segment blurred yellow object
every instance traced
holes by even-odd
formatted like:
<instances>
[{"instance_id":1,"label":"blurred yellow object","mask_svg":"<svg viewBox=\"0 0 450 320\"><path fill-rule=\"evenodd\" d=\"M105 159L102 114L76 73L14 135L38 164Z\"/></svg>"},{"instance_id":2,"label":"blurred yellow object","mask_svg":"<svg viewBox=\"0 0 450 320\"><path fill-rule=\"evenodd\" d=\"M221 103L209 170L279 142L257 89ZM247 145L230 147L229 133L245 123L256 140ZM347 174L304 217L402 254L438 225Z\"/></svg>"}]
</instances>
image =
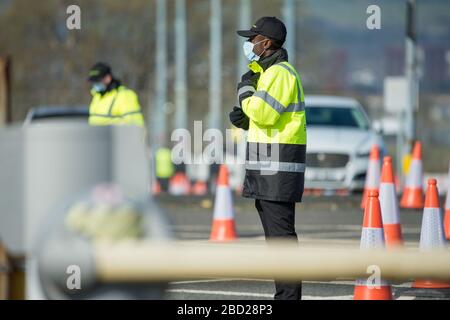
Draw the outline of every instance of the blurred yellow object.
<instances>
[{"instance_id":1,"label":"blurred yellow object","mask_svg":"<svg viewBox=\"0 0 450 320\"><path fill-rule=\"evenodd\" d=\"M213 205L212 201L208 199L204 199L206 200L202 200L201 203L201 207L205 209L211 209Z\"/></svg>"},{"instance_id":2,"label":"blurred yellow object","mask_svg":"<svg viewBox=\"0 0 450 320\"><path fill-rule=\"evenodd\" d=\"M89 204L82 202L83 203L78 203L71 207L68 212L65 220L65 224L66 228L72 231L77 232L78 232L84 228L84 225L89 218Z\"/></svg>"},{"instance_id":3,"label":"blurred yellow object","mask_svg":"<svg viewBox=\"0 0 450 320\"><path fill-rule=\"evenodd\" d=\"M94 240L114 240L137 239L142 235L141 216L135 208L129 204L122 204L118 206L113 206L106 204L98 204L78 203L70 208L65 220L65 225L69 230L78 234Z\"/></svg>"},{"instance_id":4,"label":"blurred yellow object","mask_svg":"<svg viewBox=\"0 0 450 320\"><path fill-rule=\"evenodd\" d=\"M156 155L156 174L157 178L161 178L164 179L170 178L174 175L175 171L175 167L172 161L172 152L170 149L166 148L161 148L157 150Z\"/></svg>"},{"instance_id":5,"label":"blurred yellow object","mask_svg":"<svg viewBox=\"0 0 450 320\"><path fill-rule=\"evenodd\" d=\"M410 168L412 160L412 155L410 154L406 154L408 155L404 155L402 161L403 174L408 176Z\"/></svg>"},{"instance_id":6,"label":"blurred yellow object","mask_svg":"<svg viewBox=\"0 0 450 320\"><path fill-rule=\"evenodd\" d=\"M94 237L99 234L106 223L112 214L113 208L107 205L101 204L92 207L90 211L90 215L83 225L83 229L79 230L85 235L89 237Z\"/></svg>"},{"instance_id":7,"label":"blurred yellow object","mask_svg":"<svg viewBox=\"0 0 450 320\"><path fill-rule=\"evenodd\" d=\"M118 238L123 239L133 239L137 238L141 235L140 222L141 222L140 215L136 213L132 207L125 205L113 211L112 214L103 221L104 223L101 228L97 229L96 238L99 239L114 239Z\"/></svg>"}]
</instances>

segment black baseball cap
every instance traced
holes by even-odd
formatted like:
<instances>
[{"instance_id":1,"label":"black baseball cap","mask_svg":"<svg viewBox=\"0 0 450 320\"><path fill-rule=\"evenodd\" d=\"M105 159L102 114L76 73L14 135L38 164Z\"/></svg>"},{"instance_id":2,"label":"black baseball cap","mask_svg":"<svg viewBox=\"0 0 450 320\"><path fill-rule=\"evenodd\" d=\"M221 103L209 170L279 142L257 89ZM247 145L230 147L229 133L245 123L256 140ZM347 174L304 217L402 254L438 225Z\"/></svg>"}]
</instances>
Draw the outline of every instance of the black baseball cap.
<instances>
[{"instance_id":1,"label":"black baseball cap","mask_svg":"<svg viewBox=\"0 0 450 320\"><path fill-rule=\"evenodd\" d=\"M105 77L107 75L112 74L111 71L111 67L105 63L99 62L98 62L91 69L90 68L88 81L95 82L99 81Z\"/></svg>"},{"instance_id":2,"label":"black baseball cap","mask_svg":"<svg viewBox=\"0 0 450 320\"><path fill-rule=\"evenodd\" d=\"M241 30L236 32L240 37L251 38L258 35L262 35L266 37L276 41L282 45L286 39L287 31L286 27L283 22L275 17L262 17L252 26L250 30Z\"/></svg>"}]
</instances>

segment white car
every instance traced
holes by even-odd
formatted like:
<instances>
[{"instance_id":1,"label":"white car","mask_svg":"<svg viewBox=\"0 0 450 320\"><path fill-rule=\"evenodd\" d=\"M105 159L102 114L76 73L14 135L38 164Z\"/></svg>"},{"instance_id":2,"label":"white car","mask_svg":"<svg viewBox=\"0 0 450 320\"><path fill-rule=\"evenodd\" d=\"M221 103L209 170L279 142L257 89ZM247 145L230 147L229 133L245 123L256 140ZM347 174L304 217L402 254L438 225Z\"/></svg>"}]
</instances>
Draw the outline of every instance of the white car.
<instances>
[{"instance_id":1,"label":"white car","mask_svg":"<svg viewBox=\"0 0 450 320\"><path fill-rule=\"evenodd\" d=\"M322 190L340 190L352 192L363 190L370 153L372 145L377 144L380 148L382 157L386 152L385 145L382 136L374 129L368 116L359 102L352 98L328 96L305 96L308 131L307 154L307 167L305 177L305 189Z\"/></svg>"},{"instance_id":2,"label":"white car","mask_svg":"<svg viewBox=\"0 0 450 320\"><path fill-rule=\"evenodd\" d=\"M27 115L24 122L25 126L38 123L38 124L42 124L57 121L67 121L87 124L89 116L89 108L84 106L41 106L39 107L35 107L28 111Z\"/></svg>"}]
</instances>

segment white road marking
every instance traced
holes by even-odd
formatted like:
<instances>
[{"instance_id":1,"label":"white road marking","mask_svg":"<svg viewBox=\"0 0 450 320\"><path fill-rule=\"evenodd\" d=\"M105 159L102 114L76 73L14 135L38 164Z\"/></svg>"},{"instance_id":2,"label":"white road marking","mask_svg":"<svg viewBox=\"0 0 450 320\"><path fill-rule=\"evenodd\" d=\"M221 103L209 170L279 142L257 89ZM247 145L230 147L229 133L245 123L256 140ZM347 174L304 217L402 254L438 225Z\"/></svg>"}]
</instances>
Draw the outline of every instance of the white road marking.
<instances>
[{"instance_id":1,"label":"white road marking","mask_svg":"<svg viewBox=\"0 0 450 320\"><path fill-rule=\"evenodd\" d=\"M246 296L250 297L269 298L273 298L273 294L263 294L255 293L243 292L221 291L198 290L184 289L170 289L166 292L173 293L180 293L201 294L215 295L234 296Z\"/></svg>"},{"instance_id":2,"label":"white road marking","mask_svg":"<svg viewBox=\"0 0 450 320\"><path fill-rule=\"evenodd\" d=\"M314 233L314 237L318 237L318 238L326 240L331 239L334 237L343 238L354 236L359 236L361 233L360 229L359 231L322 231L316 232ZM301 239L301 235L300 233L300 237Z\"/></svg>"},{"instance_id":3,"label":"white road marking","mask_svg":"<svg viewBox=\"0 0 450 320\"><path fill-rule=\"evenodd\" d=\"M188 284L207 283L215 283L222 282L241 281L245 281L247 280L239 279L211 279L207 280L199 280L185 281L171 282L170 285L179 285ZM248 281L250 281L249 279Z\"/></svg>"},{"instance_id":4,"label":"white road marking","mask_svg":"<svg viewBox=\"0 0 450 320\"><path fill-rule=\"evenodd\" d=\"M209 283L230 282L238 281L261 282L273 282L273 280L267 279L259 279L237 278L233 278L231 279L213 279L197 280L187 281L171 282L170 285L178 285L204 283ZM304 281L303 284L314 284L337 285L348 285L352 286L355 285L355 281L331 281L327 282L323 281ZM403 283L399 284L392 284L393 287L400 288L411 288L412 283Z\"/></svg>"},{"instance_id":5,"label":"white road marking","mask_svg":"<svg viewBox=\"0 0 450 320\"><path fill-rule=\"evenodd\" d=\"M355 282L353 281L332 281L328 282L316 281L306 281L303 283L318 284L323 284L342 285L351 285L351 286L355 285ZM398 288L411 288L412 283L403 283L399 284L391 284L391 286Z\"/></svg>"},{"instance_id":6,"label":"white road marking","mask_svg":"<svg viewBox=\"0 0 450 320\"><path fill-rule=\"evenodd\" d=\"M395 300L414 300L417 298L413 296L400 296L400 297Z\"/></svg>"},{"instance_id":7,"label":"white road marking","mask_svg":"<svg viewBox=\"0 0 450 320\"><path fill-rule=\"evenodd\" d=\"M214 295L233 296L238 296L242 297L244 296L249 297L266 298L273 299L274 295L272 294L265 294L246 292L221 291L200 290L182 289L171 289L166 292L173 293L177 293L200 294ZM307 296L302 296L302 300L350 300L354 297L352 295L336 296L311 296L305 295Z\"/></svg>"},{"instance_id":8,"label":"white road marking","mask_svg":"<svg viewBox=\"0 0 450 320\"><path fill-rule=\"evenodd\" d=\"M321 232L330 231L348 231L361 232L362 228L360 225L303 225L297 228L300 233L303 231L323 231ZM209 226L187 225L177 225L171 227L178 232L197 232L201 231L209 233L212 227ZM258 225L240 225L238 230L247 231L262 231L262 227ZM402 226L402 231L405 233L420 233L420 227Z\"/></svg>"},{"instance_id":9,"label":"white road marking","mask_svg":"<svg viewBox=\"0 0 450 320\"><path fill-rule=\"evenodd\" d=\"M313 238L299 235L299 242L300 246L299 249L304 248L313 248L316 246L327 246L334 249L339 249L344 248L341 246L354 246L359 248L360 240L355 238L356 239L342 239L330 238L326 239L322 238ZM255 237L247 237L241 238L235 242L220 244L215 243L214 246L221 245L231 247L235 246L240 247L244 247L254 246L261 247L266 245L264 236L259 236ZM184 245L190 245L194 243L204 245L213 245L206 237L197 237L197 239L188 239L176 241L177 244ZM408 242L404 242L405 248L416 248L418 243L413 241Z\"/></svg>"},{"instance_id":10,"label":"white road marking","mask_svg":"<svg viewBox=\"0 0 450 320\"><path fill-rule=\"evenodd\" d=\"M353 295L344 295L342 296L302 296L302 300L353 300Z\"/></svg>"}]
</instances>

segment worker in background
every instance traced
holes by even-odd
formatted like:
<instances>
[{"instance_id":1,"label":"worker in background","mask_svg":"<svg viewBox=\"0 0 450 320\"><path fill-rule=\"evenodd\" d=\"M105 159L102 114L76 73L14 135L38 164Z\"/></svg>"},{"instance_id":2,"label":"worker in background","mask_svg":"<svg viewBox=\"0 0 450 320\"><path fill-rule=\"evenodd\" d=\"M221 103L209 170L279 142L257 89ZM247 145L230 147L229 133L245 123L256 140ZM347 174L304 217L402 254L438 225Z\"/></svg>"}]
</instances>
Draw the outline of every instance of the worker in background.
<instances>
[{"instance_id":1,"label":"worker in background","mask_svg":"<svg viewBox=\"0 0 450 320\"><path fill-rule=\"evenodd\" d=\"M120 81L113 76L110 66L103 63L97 63L90 70L88 79L91 84L91 92L93 96L89 112L89 124L96 126L121 125L144 126L144 120L138 98L135 92L122 85Z\"/></svg>"},{"instance_id":2,"label":"worker in background","mask_svg":"<svg viewBox=\"0 0 450 320\"><path fill-rule=\"evenodd\" d=\"M170 148L158 148L155 158L156 168L156 177L161 187L161 192L169 192L169 186L170 178L174 175L175 171L175 167L172 161L172 154Z\"/></svg>"},{"instance_id":3,"label":"worker in background","mask_svg":"<svg viewBox=\"0 0 450 320\"><path fill-rule=\"evenodd\" d=\"M243 48L245 55L250 62L249 67L250 71L244 74L238 86L239 107L235 107L230 114L230 120L236 127L248 130L246 174L242 196L256 199L255 204L261 220L267 240L277 239L290 240L298 244L295 226L295 205L302 200L304 185L306 146L307 139L304 95L300 77L294 67L288 63L288 53L283 47L287 33L285 25L275 17L265 17L258 20L250 30L238 31L238 35L246 38ZM284 283L275 281L276 290L275 299L286 300L301 300L301 283ZM279 153L275 157L276 149Z\"/></svg>"}]
</instances>

